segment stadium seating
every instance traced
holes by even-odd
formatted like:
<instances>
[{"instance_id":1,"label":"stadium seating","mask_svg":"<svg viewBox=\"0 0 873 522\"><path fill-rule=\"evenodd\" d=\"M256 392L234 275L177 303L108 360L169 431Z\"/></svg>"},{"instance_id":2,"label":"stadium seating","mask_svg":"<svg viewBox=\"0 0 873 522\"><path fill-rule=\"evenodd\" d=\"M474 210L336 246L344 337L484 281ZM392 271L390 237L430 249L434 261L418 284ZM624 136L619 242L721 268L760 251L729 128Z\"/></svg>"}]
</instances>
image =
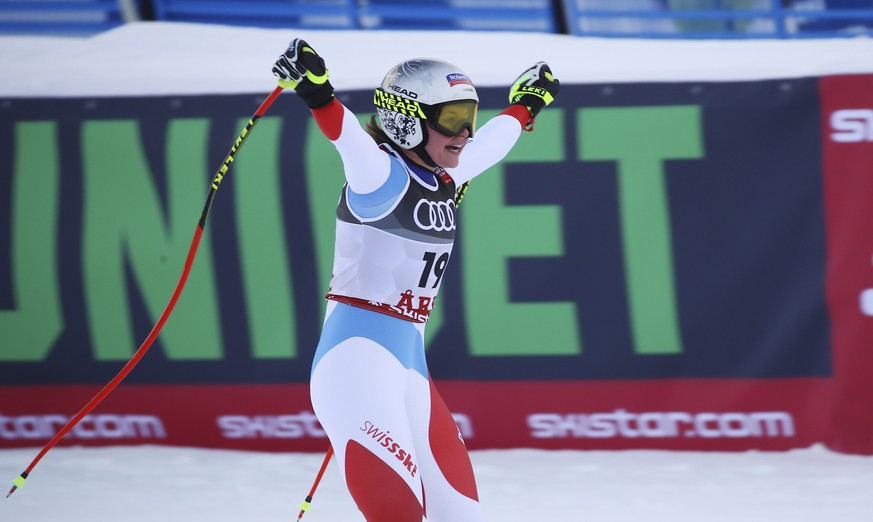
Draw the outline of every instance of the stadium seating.
<instances>
[{"instance_id":1,"label":"stadium seating","mask_svg":"<svg viewBox=\"0 0 873 522\"><path fill-rule=\"evenodd\" d=\"M358 2L357 14L361 29L413 29L436 30L500 30L546 32L551 33L557 32L553 3L549 0L431 0L413 2L398 0L366 0Z\"/></svg>"},{"instance_id":2,"label":"stadium seating","mask_svg":"<svg viewBox=\"0 0 873 522\"><path fill-rule=\"evenodd\" d=\"M354 0L158 0L151 0L156 20L167 21L175 21L268 27L303 27L313 29L355 29Z\"/></svg>"},{"instance_id":3,"label":"stadium seating","mask_svg":"<svg viewBox=\"0 0 873 522\"><path fill-rule=\"evenodd\" d=\"M235 0L152 0L156 20L201 22L270 27L304 27L316 29L347 29L352 28L375 29L479 30L507 30L556 32L555 19L551 0L420 0L413 2L397 0L261 0L242 2Z\"/></svg>"},{"instance_id":4,"label":"stadium seating","mask_svg":"<svg viewBox=\"0 0 873 522\"><path fill-rule=\"evenodd\" d=\"M666 38L714 38L725 39L748 38L789 38L873 36L873 0L562 0L566 16L568 33L580 36Z\"/></svg>"},{"instance_id":5,"label":"stadium seating","mask_svg":"<svg viewBox=\"0 0 873 522\"><path fill-rule=\"evenodd\" d=\"M139 19L280 28L391 30L472 30L562 33L579 36L665 38L797 38L873 36L873 0L63 0L1 0L0 5L0 34L56 34L87 35L117 27L126 21Z\"/></svg>"},{"instance_id":6,"label":"stadium seating","mask_svg":"<svg viewBox=\"0 0 873 522\"><path fill-rule=\"evenodd\" d=\"M0 1L0 34L68 35L87 35L111 29L124 23L128 19L125 15L134 16L134 13L124 13L125 6L134 7L133 11L138 10L138 0L127 2L116 0L71 0L37 1L29 0L11 1Z\"/></svg>"}]
</instances>

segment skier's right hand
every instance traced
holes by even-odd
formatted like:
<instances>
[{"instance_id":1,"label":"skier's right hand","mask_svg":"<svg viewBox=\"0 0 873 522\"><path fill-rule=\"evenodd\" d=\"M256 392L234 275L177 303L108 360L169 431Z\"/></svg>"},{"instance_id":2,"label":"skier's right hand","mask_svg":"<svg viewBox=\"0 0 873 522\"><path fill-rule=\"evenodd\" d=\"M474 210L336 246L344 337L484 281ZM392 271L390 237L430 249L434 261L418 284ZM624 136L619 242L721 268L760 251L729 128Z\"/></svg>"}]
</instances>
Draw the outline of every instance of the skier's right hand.
<instances>
[{"instance_id":1,"label":"skier's right hand","mask_svg":"<svg viewBox=\"0 0 873 522\"><path fill-rule=\"evenodd\" d=\"M295 38L290 44L288 48L276 61L272 71L278 79L280 87L293 89L311 109L323 107L330 103L334 97L334 90L328 79L328 72L323 59L303 39Z\"/></svg>"}]
</instances>

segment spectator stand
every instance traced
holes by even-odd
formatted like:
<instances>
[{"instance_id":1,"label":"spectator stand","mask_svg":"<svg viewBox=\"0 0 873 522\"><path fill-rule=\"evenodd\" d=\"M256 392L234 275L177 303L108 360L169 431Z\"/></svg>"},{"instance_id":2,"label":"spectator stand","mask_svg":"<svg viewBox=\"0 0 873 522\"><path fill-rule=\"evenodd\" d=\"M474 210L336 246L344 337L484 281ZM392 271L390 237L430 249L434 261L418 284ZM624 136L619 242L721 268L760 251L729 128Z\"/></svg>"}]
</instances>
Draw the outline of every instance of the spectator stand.
<instances>
[{"instance_id":1,"label":"spectator stand","mask_svg":"<svg viewBox=\"0 0 873 522\"><path fill-rule=\"evenodd\" d=\"M0 0L0 34L65 35L87 36L136 20L156 20L278 28L389 30L468 30L561 33L584 37L736 39L741 38L809 38L873 36L873 0L59 0Z\"/></svg>"},{"instance_id":2,"label":"spectator stand","mask_svg":"<svg viewBox=\"0 0 873 522\"><path fill-rule=\"evenodd\" d=\"M873 0L563 0L568 32L577 36L651 38L732 39L745 38L807 38L873 36Z\"/></svg>"},{"instance_id":3,"label":"spectator stand","mask_svg":"<svg viewBox=\"0 0 873 522\"><path fill-rule=\"evenodd\" d=\"M0 35L17 35L85 36L111 29L128 22L138 20L140 9L139 3L146 0L61 0L45 1L23 0L0 0Z\"/></svg>"}]
</instances>

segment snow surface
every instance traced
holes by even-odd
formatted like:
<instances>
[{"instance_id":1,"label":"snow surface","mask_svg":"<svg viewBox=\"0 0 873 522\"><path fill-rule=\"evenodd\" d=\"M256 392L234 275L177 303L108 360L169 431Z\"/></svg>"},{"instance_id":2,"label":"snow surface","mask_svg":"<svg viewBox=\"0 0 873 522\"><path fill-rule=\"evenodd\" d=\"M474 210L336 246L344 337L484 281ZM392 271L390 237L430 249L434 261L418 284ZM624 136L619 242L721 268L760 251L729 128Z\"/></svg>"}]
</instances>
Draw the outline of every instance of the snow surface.
<instances>
[{"instance_id":1,"label":"snow surface","mask_svg":"<svg viewBox=\"0 0 873 522\"><path fill-rule=\"evenodd\" d=\"M246 28L167 22L139 22L88 38L0 37L0 96L110 96L176 94L269 92L275 84L270 68L292 37L304 37L327 61L332 83L338 90L372 88L380 83L385 72L396 63L412 57L438 57L457 64L479 86L508 86L525 68L539 60L546 60L563 83L597 83L643 81L702 81L805 77L823 74L873 72L873 39L702 41L581 38L568 35L492 32L326 31Z\"/></svg>"},{"instance_id":2,"label":"snow surface","mask_svg":"<svg viewBox=\"0 0 873 522\"><path fill-rule=\"evenodd\" d=\"M336 89L373 88L392 65L412 56L432 56L455 62L480 86L508 85L522 69L539 60L547 60L563 83L746 80L873 72L873 40L735 41L659 41L594 39L555 35L501 33L349 32L274 30L165 23L136 23L90 38L0 37L0 97L114 96L269 92L275 84L269 68L293 35L303 37L326 58ZM472 452L487 522L533 521L810 522L868 522L873 520L873 457L843 455L817 447L780 453L711 453L644 451L596 451L493 450ZM0 504L1 521L184 522L294 521L323 457L316 454L266 453L143 446L103 448L55 448L44 458L21 490ZM343 486L334 462L328 470L304 522L362 520ZM37 453L37 449L0 450L0 480L16 478Z\"/></svg>"},{"instance_id":3,"label":"snow surface","mask_svg":"<svg viewBox=\"0 0 873 522\"><path fill-rule=\"evenodd\" d=\"M486 450L472 452L486 522L552 521L559 522L868 522L873 519L873 457L844 455L816 447L785 452L714 453L649 451L604 451ZM0 520L46 522L187 522L296 521L300 503L308 493L324 456L316 454L270 453L144 446L105 448L56 448L42 460L22 489L0 503ZM341 481L336 463L332 461L315 495L310 512L304 516L303 522L363 521ZM0 480L15 478L38 452L34 450L0 450Z\"/></svg>"}]
</instances>

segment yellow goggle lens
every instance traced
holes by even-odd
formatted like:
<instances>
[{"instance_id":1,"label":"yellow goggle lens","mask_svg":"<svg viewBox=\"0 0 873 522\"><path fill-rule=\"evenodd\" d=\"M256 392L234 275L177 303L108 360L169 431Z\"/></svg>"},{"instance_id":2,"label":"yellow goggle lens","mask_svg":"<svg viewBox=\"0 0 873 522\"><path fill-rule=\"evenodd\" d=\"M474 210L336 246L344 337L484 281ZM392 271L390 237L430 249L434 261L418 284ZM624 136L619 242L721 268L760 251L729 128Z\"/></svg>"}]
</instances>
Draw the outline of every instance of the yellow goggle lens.
<instances>
[{"instance_id":1,"label":"yellow goggle lens","mask_svg":"<svg viewBox=\"0 0 873 522\"><path fill-rule=\"evenodd\" d=\"M439 108L434 122L432 122L437 129L449 135L457 135L463 132L465 128L469 127L471 136L476 127L477 107L477 103L472 101L464 101L466 102L449 103Z\"/></svg>"}]
</instances>

